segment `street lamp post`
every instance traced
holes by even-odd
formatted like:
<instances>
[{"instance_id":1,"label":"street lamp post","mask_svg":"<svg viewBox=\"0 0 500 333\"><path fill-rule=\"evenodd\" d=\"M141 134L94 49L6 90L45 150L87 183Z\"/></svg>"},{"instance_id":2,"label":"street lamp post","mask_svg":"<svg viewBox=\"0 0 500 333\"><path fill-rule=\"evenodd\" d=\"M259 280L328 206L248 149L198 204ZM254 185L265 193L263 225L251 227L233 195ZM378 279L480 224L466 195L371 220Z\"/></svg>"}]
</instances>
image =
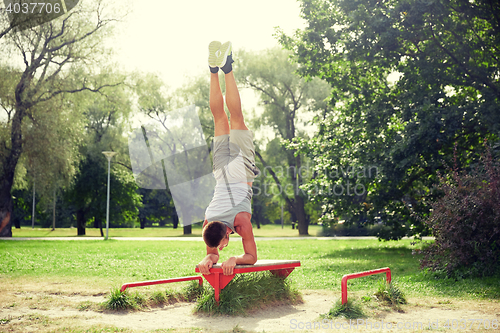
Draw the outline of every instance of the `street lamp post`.
<instances>
[{"instance_id":1,"label":"street lamp post","mask_svg":"<svg viewBox=\"0 0 500 333\"><path fill-rule=\"evenodd\" d=\"M103 154L107 157L108 161L108 175L107 194L107 202L106 221L106 235L105 240L109 239L108 238L109 222L109 208L110 188L110 165L112 157L117 154L116 152L108 151L104 151Z\"/></svg>"}]
</instances>

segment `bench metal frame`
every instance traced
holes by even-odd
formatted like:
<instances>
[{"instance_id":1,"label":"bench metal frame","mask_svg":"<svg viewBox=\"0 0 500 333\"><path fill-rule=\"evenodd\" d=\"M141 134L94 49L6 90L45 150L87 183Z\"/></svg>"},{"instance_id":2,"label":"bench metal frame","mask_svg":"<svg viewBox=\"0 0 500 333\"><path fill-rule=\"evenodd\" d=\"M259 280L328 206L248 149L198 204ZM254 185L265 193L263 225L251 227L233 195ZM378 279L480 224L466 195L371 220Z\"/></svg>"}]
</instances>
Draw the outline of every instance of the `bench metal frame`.
<instances>
[{"instance_id":1,"label":"bench metal frame","mask_svg":"<svg viewBox=\"0 0 500 333\"><path fill-rule=\"evenodd\" d=\"M259 260L253 265L236 265L232 275L224 275L222 267L219 263L215 265L210 269L210 274L203 274L203 276L210 284L214 289L216 302L219 303L220 296L220 292L234 277L237 274L261 271L269 271L274 275L286 278L295 268L300 266L300 261L296 260ZM197 265L195 271L199 273L200 272Z\"/></svg>"}]
</instances>

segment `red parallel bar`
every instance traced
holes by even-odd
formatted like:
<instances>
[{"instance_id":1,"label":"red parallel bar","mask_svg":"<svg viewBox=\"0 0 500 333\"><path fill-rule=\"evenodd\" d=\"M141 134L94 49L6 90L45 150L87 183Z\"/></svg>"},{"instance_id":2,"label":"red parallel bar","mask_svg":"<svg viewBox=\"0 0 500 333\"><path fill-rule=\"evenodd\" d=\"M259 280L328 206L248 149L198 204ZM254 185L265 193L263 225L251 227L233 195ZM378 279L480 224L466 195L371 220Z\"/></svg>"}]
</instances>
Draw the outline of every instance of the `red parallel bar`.
<instances>
[{"instance_id":1,"label":"red parallel bar","mask_svg":"<svg viewBox=\"0 0 500 333\"><path fill-rule=\"evenodd\" d=\"M200 276L190 276L188 277L172 278L170 279L156 280L137 282L123 284L120 290L122 292L124 292L127 288L144 286L160 284L189 281L194 280L198 280L201 287L203 284L203 278Z\"/></svg>"},{"instance_id":2,"label":"red parallel bar","mask_svg":"<svg viewBox=\"0 0 500 333\"><path fill-rule=\"evenodd\" d=\"M349 274L347 274L342 277L341 284L342 300L342 304L346 304L347 302L347 280L352 279L382 273L386 273L386 279L387 283L391 283L391 272L389 267L384 267L386 268L382 268L368 271Z\"/></svg>"}]
</instances>

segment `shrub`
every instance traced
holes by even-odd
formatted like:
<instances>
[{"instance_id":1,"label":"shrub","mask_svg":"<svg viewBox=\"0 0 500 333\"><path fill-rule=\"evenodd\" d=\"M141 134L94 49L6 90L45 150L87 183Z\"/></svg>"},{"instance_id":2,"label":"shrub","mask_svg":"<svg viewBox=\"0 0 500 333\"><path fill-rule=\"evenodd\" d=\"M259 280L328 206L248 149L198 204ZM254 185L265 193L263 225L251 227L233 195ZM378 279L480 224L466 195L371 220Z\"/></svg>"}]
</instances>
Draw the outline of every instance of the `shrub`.
<instances>
[{"instance_id":1,"label":"shrub","mask_svg":"<svg viewBox=\"0 0 500 333\"><path fill-rule=\"evenodd\" d=\"M439 175L439 183L438 188L444 192L444 196L432 204L432 212L426 222L430 227L435 238L435 242L423 250L424 257L421 261L421 268L427 268L437 272L443 272L449 277L458 279L468 277L493 275L499 271L500 247L500 170L498 162L494 162L488 149L473 172L460 172L456 169L449 169L447 176Z\"/></svg>"},{"instance_id":2,"label":"shrub","mask_svg":"<svg viewBox=\"0 0 500 333\"><path fill-rule=\"evenodd\" d=\"M333 236L378 236L382 233L386 233L390 231L390 228L381 224L369 225L362 225L357 223L345 224L336 224L324 224L322 229L318 236L328 237Z\"/></svg>"}]
</instances>

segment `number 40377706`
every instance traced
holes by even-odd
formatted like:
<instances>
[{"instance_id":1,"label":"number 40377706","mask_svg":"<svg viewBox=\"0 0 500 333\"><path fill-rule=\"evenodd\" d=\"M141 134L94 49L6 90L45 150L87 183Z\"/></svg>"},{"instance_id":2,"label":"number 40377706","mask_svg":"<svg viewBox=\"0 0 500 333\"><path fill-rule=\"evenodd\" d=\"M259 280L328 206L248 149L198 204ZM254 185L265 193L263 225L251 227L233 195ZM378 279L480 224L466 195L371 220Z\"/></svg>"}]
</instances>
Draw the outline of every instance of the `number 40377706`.
<instances>
[{"instance_id":1,"label":"number 40377706","mask_svg":"<svg viewBox=\"0 0 500 333\"><path fill-rule=\"evenodd\" d=\"M36 2L38 3L29 3L25 2L21 3L12 3L11 1L5 9L7 13L22 14L43 14L60 13L61 9L61 4L59 3L51 4L53 3Z\"/></svg>"}]
</instances>

